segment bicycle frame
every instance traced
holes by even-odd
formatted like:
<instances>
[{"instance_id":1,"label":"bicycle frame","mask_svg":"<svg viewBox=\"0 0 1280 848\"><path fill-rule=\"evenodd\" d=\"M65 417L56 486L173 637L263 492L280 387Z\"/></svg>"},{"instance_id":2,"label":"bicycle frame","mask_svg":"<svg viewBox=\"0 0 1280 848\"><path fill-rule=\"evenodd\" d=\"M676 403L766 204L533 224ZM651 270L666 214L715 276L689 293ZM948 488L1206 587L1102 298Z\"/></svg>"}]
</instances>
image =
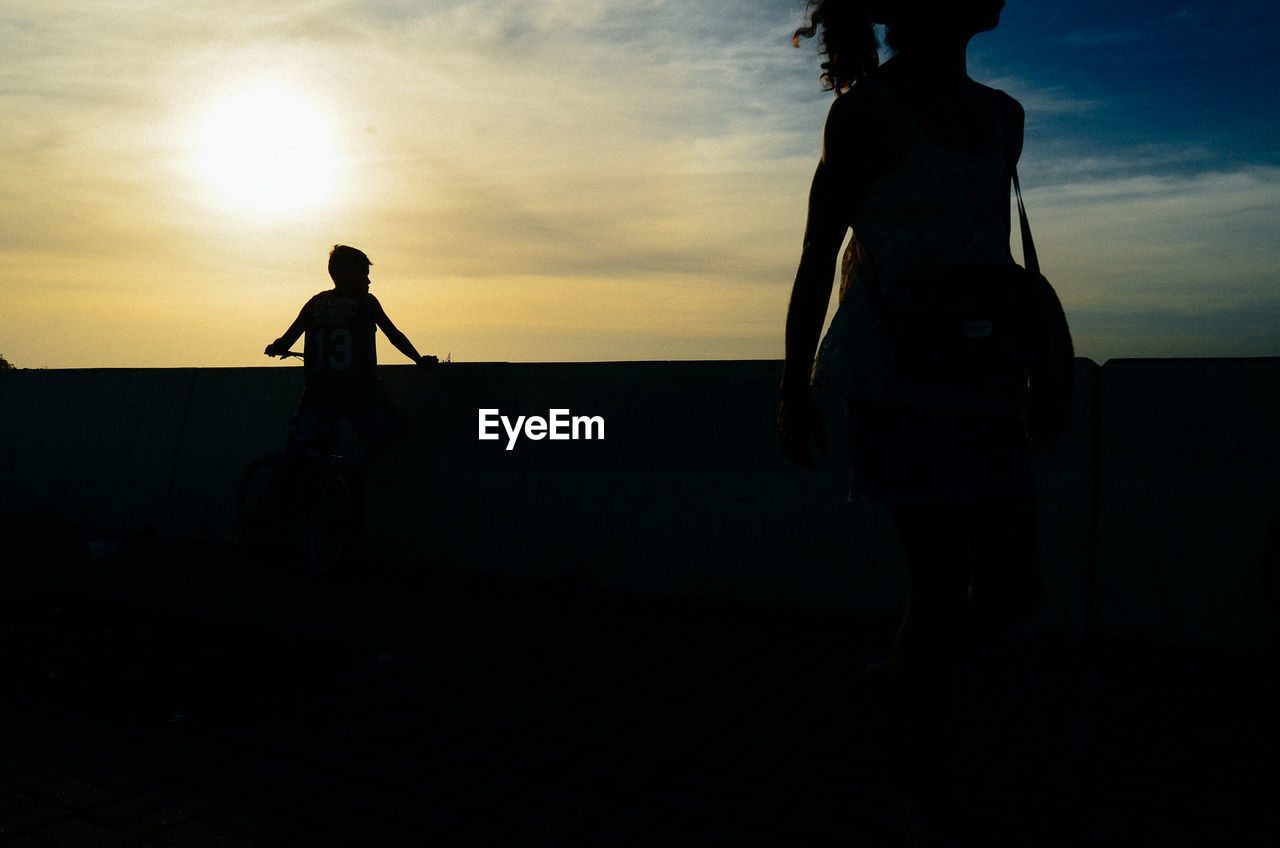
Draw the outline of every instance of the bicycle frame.
<instances>
[{"instance_id":1,"label":"bicycle frame","mask_svg":"<svg viewBox=\"0 0 1280 848\"><path fill-rule=\"evenodd\" d=\"M342 563L348 555L353 538L360 528L363 518L357 467L340 456L327 454L288 456L277 453L269 453L251 463L242 476L237 491L237 521L247 542L273 547L283 544L291 529L301 523L303 542L310 563L317 571L326 571Z\"/></svg>"}]
</instances>

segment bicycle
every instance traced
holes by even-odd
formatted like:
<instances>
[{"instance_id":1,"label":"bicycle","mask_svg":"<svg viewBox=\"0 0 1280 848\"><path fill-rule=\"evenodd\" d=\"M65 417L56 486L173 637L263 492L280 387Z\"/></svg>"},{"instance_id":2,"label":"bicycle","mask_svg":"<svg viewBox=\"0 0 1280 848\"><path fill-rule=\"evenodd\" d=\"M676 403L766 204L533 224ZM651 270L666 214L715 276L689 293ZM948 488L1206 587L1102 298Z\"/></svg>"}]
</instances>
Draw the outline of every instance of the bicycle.
<instances>
[{"instance_id":1,"label":"bicycle","mask_svg":"<svg viewBox=\"0 0 1280 848\"><path fill-rule=\"evenodd\" d=\"M302 542L311 566L319 571L328 571L344 563L350 552L353 540L362 523L362 503L359 468L338 454L300 454L290 457L278 452L270 452L251 462L241 476L236 491L236 518L241 538L253 547L275 550L285 545L288 536L297 519L302 518ZM303 354L291 351L285 355L301 358Z\"/></svg>"},{"instance_id":2,"label":"bicycle","mask_svg":"<svg viewBox=\"0 0 1280 848\"><path fill-rule=\"evenodd\" d=\"M300 456L292 460L298 464L290 476L289 457L272 452L255 459L240 477L236 498L237 522L243 540L254 547L277 549L284 545L296 520L302 518L302 541L310 564L318 571L328 571L344 563L349 555L354 538L363 523L359 481L357 468L339 455Z\"/></svg>"}]
</instances>

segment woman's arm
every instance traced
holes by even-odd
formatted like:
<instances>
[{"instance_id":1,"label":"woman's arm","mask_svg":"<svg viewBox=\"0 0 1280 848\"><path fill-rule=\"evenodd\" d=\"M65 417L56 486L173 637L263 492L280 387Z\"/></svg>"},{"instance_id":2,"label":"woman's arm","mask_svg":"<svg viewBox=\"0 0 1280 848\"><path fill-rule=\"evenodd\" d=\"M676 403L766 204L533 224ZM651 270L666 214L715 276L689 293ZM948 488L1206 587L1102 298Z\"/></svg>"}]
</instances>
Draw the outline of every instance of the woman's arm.
<instances>
[{"instance_id":1,"label":"woman's arm","mask_svg":"<svg viewBox=\"0 0 1280 848\"><path fill-rule=\"evenodd\" d=\"M826 163L820 162L815 172L810 194L809 212L800 262L793 285L786 318L784 367L780 388L781 399L778 417L778 435L784 455L796 465L814 466L808 449L812 437L821 451L826 452L825 434L820 413L810 391L810 377L833 286L835 264L848 227L831 214L829 195L833 189Z\"/></svg>"},{"instance_id":2,"label":"woman's arm","mask_svg":"<svg viewBox=\"0 0 1280 848\"><path fill-rule=\"evenodd\" d=\"M811 436L824 451L825 441L821 419L810 390L810 376L830 300L837 260L850 223L849 214L865 181L867 147L852 131L851 115L861 100L856 87L832 105L824 131L823 153L811 185L802 254L793 285L786 319L784 368L780 386L781 400L777 430L784 454L795 464L812 465L808 447Z\"/></svg>"},{"instance_id":3,"label":"woman's arm","mask_svg":"<svg viewBox=\"0 0 1280 848\"><path fill-rule=\"evenodd\" d=\"M786 321L784 370L781 387L784 399L808 393L810 376L833 285L836 263L848 226L833 212L833 188L828 166L822 160L816 169L810 192L808 216L801 256L790 298Z\"/></svg>"}]
</instances>

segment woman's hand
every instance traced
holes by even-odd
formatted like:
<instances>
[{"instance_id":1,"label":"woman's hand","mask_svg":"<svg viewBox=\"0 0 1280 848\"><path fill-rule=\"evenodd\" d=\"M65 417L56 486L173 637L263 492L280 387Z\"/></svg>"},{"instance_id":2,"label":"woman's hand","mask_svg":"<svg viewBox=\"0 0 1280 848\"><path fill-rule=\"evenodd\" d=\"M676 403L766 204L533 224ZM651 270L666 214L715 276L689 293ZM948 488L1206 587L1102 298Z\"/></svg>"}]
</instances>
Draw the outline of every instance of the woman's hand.
<instances>
[{"instance_id":1,"label":"woman's hand","mask_svg":"<svg viewBox=\"0 0 1280 848\"><path fill-rule=\"evenodd\" d=\"M1061 331L1050 335L1060 342L1059 349L1052 352L1045 362L1031 369L1027 424L1029 446L1033 455L1045 454L1050 457L1054 454L1062 436L1070 426L1074 389L1074 352L1061 308L1054 296L1054 310Z\"/></svg>"},{"instance_id":2,"label":"woman's hand","mask_svg":"<svg viewBox=\"0 0 1280 848\"><path fill-rule=\"evenodd\" d=\"M1053 456L1063 434L1070 424L1070 404L1065 398L1038 396L1033 392L1028 412L1028 442L1032 455L1040 455Z\"/></svg>"},{"instance_id":3,"label":"woman's hand","mask_svg":"<svg viewBox=\"0 0 1280 848\"><path fill-rule=\"evenodd\" d=\"M779 407L777 430L783 453L790 462L803 467L816 467L809 450L810 438L822 453L828 452L823 420L820 409L807 390L800 394L783 398Z\"/></svg>"}]
</instances>

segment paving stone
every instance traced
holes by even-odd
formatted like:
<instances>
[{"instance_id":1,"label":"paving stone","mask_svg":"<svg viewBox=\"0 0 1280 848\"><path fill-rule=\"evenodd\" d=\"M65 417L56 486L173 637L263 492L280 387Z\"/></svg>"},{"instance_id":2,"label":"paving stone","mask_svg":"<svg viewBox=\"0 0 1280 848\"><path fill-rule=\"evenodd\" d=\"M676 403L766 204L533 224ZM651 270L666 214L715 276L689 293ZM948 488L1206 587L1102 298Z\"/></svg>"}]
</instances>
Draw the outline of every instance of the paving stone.
<instances>
[{"instance_id":1,"label":"paving stone","mask_svg":"<svg viewBox=\"0 0 1280 848\"><path fill-rule=\"evenodd\" d=\"M160 774L168 774L176 770L182 770L192 757L198 757L209 745L205 741L185 736L176 732L162 733L150 733L136 740L138 744L128 762L137 769Z\"/></svg>"},{"instance_id":2,"label":"paving stone","mask_svg":"<svg viewBox=\"0 0 1280 848\"><path fill-rule=\"evenodd\" d=\"M128 822L129 830L152 835L161 832L167 832L173 828L196 817L229 803L227 799L201 794L184 794L178 798L143 813Z\"/></svg>"},{"instance_id":3,"label":"paving stone","mask_svg":"<svg viewBox=\"0 0 1280 848\"><path fill-rule=\"evenodd\" d=\"M10 814L34 806L39 803L40 799L30 794L6 788L0 795L0 821L2 821Z\"/></svg>"},{"instance_id":4,"label":"paving stone","mask_svg":"<svg viewBox=\"0 0 1280 848\"><path fill-rule=\"evenodd\" d=\"M260 804L236 801L199 814L199 820L221 831L255 842L266 844L276 844L307 829L311 822L301 821L266 811Z\"/></svg>"},{"instance_id":5,"label":"paving stone","mask_svg":"<svg viewBox=\"0 0 1280 848\"><path fill-rule=\"evenodd\" d=\"M160 841L171 848L248 848L265 844L246 837L228 834L197 820L189 820L165 830L159 837Z\"/></svg>"},{"instance_id":6,"label":"paving stone","mask_svg":"<svg viewBox=\"0 0 1280 848\"><path fill-rule=\"evenodd\" d=\"M82 809L102 805L117 799L119 795L115 792L76 777L63 777L38 786L32 793L62 806L74 809Z\"/></svg>"},{"instance_id":7,"label":"paving stone","mask_svg":"<svg viewBox=\"0 0 1280 848\"><path fill-rule=\"evenodd\" d=\"M441 846L450 844L447 836L469 817L404 793L384 804L373 805L346 800L338 801L324 818L304 823L305 828L280 843L299 846L324 845L347 845L352 847L368 845L422 845Z\"/></svg>"},{"instance_id":8,"label":"paving stone","mask_svg":"<svg viewBox=\"0 0 1280 848\"><path fill-rule=\"evenodd\" d=\"M4 848L48 848L48 843L26 836L18 836L11 838L5 838L3 834L3 830L0 830L0 845Z\"/></svg>"},{"instance_id":9,"label":"paving stone","mask_svg":"<svg viewBox=\"0 0 1280 848\"><path fill-rule=\"evenodd\" d=\"M34 750L8 758L0 759L0 782L9 786L25 788L35 786L55 779L74 766L81 752L73 747L65 745L58 745Z\"/></svg>"},{"instance_id":10,"label":"paving stone","mask_svg":"<svg viewBox=\"0 0 1280 848\"><path fill-rule=\"evenodd\" d=\"M0 823L0 837L21 835L72 817L72 813L66 808L41 800L29 806L25 806L6 815Z\"/></svg>"},{"instance_id":11,"label":"paving stone","mask_svg":"<svg viewBox=\"0 0 1280 848\"><path fill-rule=\"evenodd\" d=\"M123 848L130 844L130 835L78 819L68 819L40 829L34 835L49 844L63 846L73 846L77 848Z\"/></svg>"},{"instance_id":12,"label":"paving stone","mask_svg":"<svg viewBox=\"0 0 1280 848\"><path fill-rule=\"evenodd\" d=\"M44 846L127 837L130 846L340 845L531 846L538 838L559 845L891 845L901 792L865 735L855 673L892 639L893 622L603 591L553 592L507 582L443 584L385 575L326 588L266 573L185 550L187 578L218 574L184 601L178 581L138 602L163 611L180 602L203 617L182 624L180 612L147 613L194 644L209 627L247 647L257 635L235 636L240 617L257 615L278 649L260 667L234 670L271 686L270 697L227 697L224 705L176 725L167 725L146 691L72 706L27 695L0 700L0 837ZM958 673L955 743L951 758L971 844L997 845L1273 844L1280 820L1269 775L1280 752L1280 698L1267 661L1188 654L1147 645L1023 635L1006 638ZM289 627L335 644L312 656L289 640ZM285 684L268 680L284 654L299 657ZM370 657L391 653L388 663L337 667L336 657ZM57 618L38 620L41 634L57 636ZM147 588L120 582L111 591L127 596ZM49 581L74 586L74 569ZM94 596L86 591L75 603L89 612ZM254 596L232 592L253 578Z\"/></svg>"},{"instance_id":13,"label":"paving stone","mask_svg":"<svg viewBox=\"0 0 1280 848\"><path fill-rule=\"evenodd\" d=\"M97 807L93 811L94 818L110 825L135 827L135 822L151 814L172 807L182 799L190 797L191 791L173 786L154 786L145 790L134 793L113 802Z\"/></svg>"},{"instance_id":14,"label":"paving stone","mask_svg":"<svg viewBox=\"0 0 1280 848\"><path fill-rule=\"evenodd\" d=\"M136 738L129 728L119 727L116 732L103 734L92 743L92 750L105 761L118 764L131 763L147 756L152 751L152 746Z\"/></svg>"},{"instance_id":15,"label":"paving stone","mask_svg":"<svg viewBox=\"0 0 1280 848\"><path fill-rule=\"evenodd\" d=\"M152 774L136 770L118 761L114 762L103 756L101 750L95 746L92 754L86 756L79 766L74 770L74 776L80 780L121 796L126 796L147 791L161 782Z\"/></svg>"},{"instance_id":16,"label":"paving stone","mask_svg":"<svg viewBox=\"0 0 1280 848\"><path fill-rule=\"evenodd\" d=\"M496 770L481 763L462 763L430 772L405 788L410 791L453 809L468 811L479 811L491 807L494 799L501 791L504 780Z\"/></svg>"},{"instance_id":17,"label":"paving stone","mask_svg":"<svg viewBox=\"0 0 1280 848\"><path fill-rule=\"evenodd\" d=\"M11 724L0 732L0 755L7 759L28 754L55 745L55 740L36 730L26 725L19 716L10 716Z\"/></svg>"}]
</instances>

